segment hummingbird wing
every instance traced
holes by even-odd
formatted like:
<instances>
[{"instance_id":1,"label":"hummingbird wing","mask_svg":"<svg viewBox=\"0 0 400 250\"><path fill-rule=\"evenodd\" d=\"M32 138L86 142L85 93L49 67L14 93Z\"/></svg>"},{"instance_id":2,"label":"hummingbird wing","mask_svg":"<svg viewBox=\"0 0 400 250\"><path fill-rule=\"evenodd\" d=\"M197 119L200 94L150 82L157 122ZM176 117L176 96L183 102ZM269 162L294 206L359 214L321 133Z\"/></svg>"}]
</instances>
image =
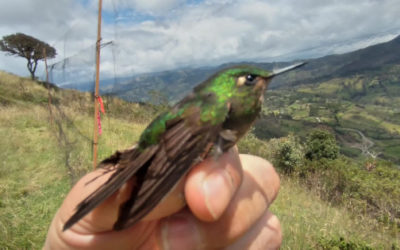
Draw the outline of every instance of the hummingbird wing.
<instances>
[{"instance_id":1,"label":"hummingbird wing","mask_svg":"<svg viewBox=\"0 0 400 250\"><path fill-rule=\"evenodd\" d=\"M143 177L143 181L139 189L133 190L130 199L121 206L119 217L114 226L116 230L122 229L134 224L147 214L171 191L175 184L196 164L209 154L214 144L218 141L219 135L222 129L223 120L217 123L209 121L201 121L201 107L194 106L185 111L186 115L168 124L166 130L158 144L158 149L147 170ZM222 118L228 114L228 109L226 105L222 114Z\"/></svg>"},{"instance_id":2,"label":"hummingbird wing","mask_svg":"<svg viewBox=\"0 0 400 250\"><path fill-rule=\"evenodd\" d=\"M115 171L107 181L78 205L75 213L65 224L63 230L66 230L118 190L124 183L133 178L135 182L129 199L121 205L118 219L114 226L114 230L120 230L132 225L141 219L155 207L169 192L178 181L189 171L191 167L200 162L202 158L207 156L211 149L219 140L223 122L229 113L229 105L208 105L209 103L203 101L204 107L196 105L188 105L183 114L172 119L165 121L165 130L161 135L157 144L148 146L143 150L135 148L116 153L99 164L108 171ZM202 112L206 107L210 113L219 114L217 119L205 116ZM182 102L174 108L182 108ZM190 98L185 99L185 103L190 102Z\"/></svg>"}]
</instances>

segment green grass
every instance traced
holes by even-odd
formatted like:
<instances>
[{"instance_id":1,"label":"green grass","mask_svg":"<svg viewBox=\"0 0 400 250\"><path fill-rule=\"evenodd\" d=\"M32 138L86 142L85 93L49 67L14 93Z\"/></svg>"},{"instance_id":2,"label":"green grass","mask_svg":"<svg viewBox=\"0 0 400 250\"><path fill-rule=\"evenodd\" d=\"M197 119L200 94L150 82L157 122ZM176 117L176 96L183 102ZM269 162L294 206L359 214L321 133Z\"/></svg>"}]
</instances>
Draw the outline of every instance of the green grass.
<instances>
[{"instance_id":1,"label":"green grass","mask_svg":"<svg viewBox=\"0 0 400 250\"><path fill-rule=\"evenodd\" d=\"M69 179L63 163L59 148L49 129L45 110L41 107L23 108L12 107L10 108L0 108L0 153L2 161L0 171L0 249L29 249L38 248L43 241L46 234L46 228L69 187Z\"/></svg>"},{"instance_id":2,"label":"green grass","mask_svg":"<svg viewBox=\"0 0 400 250\"><path fill-rule=\"evenodd\" d=\"M314 249L322 247L317 243L321 239L336 239L342 237L349 242L358 242L363 243L375 249L390 249L393 244L399 246L400 242L398 235L388 235L389 231L374 220L362 214L355 215L343 208L332 207L328 203L321 201L318 195L314 192L303 188L301 184L294 179L282 176L281 181L281 188L277 199L271 207L271 211L277 215L282 225L284 238L282 249Z\"/></svg>"},{"instance_id":3,"label":"green grass","mask_svg":"<svg viewBox=\"0 0 400 250\"><path fill-rule=\"evenodd\" d=\"M389 156L393 157L393 158L399 155L400 155L400 145L396 145L398 146L393 146L385 148L384 152Z\"/></svg>"},{"instance_id":4,"label":"green grass","mask_svg":"<svg viewBox=\"0 0 400 250\"><path fill-rule=\"evenodd\" d=\"M281 220L285 234L283 249L312 249L316 248L329 249L334 246L344 245L354 247L368 246L380 249L388 249L393 246L399 246L399 220L400 188L398 180L400 172L385 162L376 162L376 168L370 171L364 170L364 165L346 158L317 162L296 160L300 145L294 145L293 135L285 138L271 140L267 143L256 138L252 134L248 134L239 144L240 151L257 155L270 160L278 167L278 171L282 172L282 183L280 193L272 208ZM279 162L279 154L281 146L288 142L296 148L291 157L291 164L288 157L284 162ZM289 175L283 174L285 169L281 165L295 164L293 173Z\"/></svg>"},{"instance_id":5,"label":"green grass","mask_svg":"<svg viewBox=\"0 0 400 250\"><path fill-rule=\"evenodd\" d=\"M53 100L60 109L53 109L53 122L51 124L47 107L47 90L36 83L0 72L0 146L0 249L40 249L43 243L52 218L72 184L83 174L92 168L91 159L92 148L91 141L93 126L92 101L89 94L70 90L52 90ZM332 244L342 237L345 241L363 244L379 249L389 249L392 244L400 245L398 233L364 214L353 213L341 206L332 207L329 203L320 199L317 193L305 187L294 177L282 176L281 192L271 209L280 218L284 232L284 239L282 249L306 249L321 248L326 240ZM105 98L107 113L102 119L103 134L99 137L99 160L119 149L129 147L135 142L146 125L155 114L152 110L137 104L130 104L117 99ZM279 141L266 142L257 139L253 134L249 134L240 143L240 151L254 153L270 160ZM288 125L295 126L296 130L302 129L293 121L289 121Z\"/></svg>"},{"instance_id":6,"label":"green grass","mask_svg":"<svg viewBox=\"0 0 400 250\"><path fill-rule=\"evenodd\" d=\"M44 240L47 228L53 215L71 186L79 177L91 169L91 143L84 138L91 136L93 126L91 117L74 114L74 126L63 125L69 141L73 143L70 149L57 135L59 131L55 125L50 125L47 107L35 106L30 108L13 106L0 108L0 156L3 160L0 171L0 249L36 249L40 247ZM103 126L104 134L99 137L99 160L113 153L116 149L129 147L137 140L140 133L144 128L144 123L133 124L125 120L115 119L103 119ZM66 166L67 154L68 153L68 166Z\"/></svg>"},{"instance_id":7,"label":"green grass","mask_svg":"<svg viewBox=\"0 0 400 250\"><path fill-rule=\"evenodd\" d=\"M2 161L0 168L0 249L39 249L43 243L51 220L71 186L79 177L92 168L91 158L92 150L91 140L93 132L93 120L88 108L92 104L89 95L70 90L62 91L56 91L52 90L53 100L60 103L59 110L52 106L53 119L51 123L47 103L47 90L41 86L29 80L16 77L0 72L1 77L0 84L0 99L9 101L0 103L0 157ZM106 157L118 149L129 147L137 140L140 133L145 127L146 116L140 117L139 122L131 122L132 117L129 113L126 119L102 117L104 134L99 137L99 159ZM129 105L124 104L118 107L125 112ZM59 134L61 130L65 134L65 138ZM133 109L138 105L130 105Z\"/></svg>"}]
</instances>

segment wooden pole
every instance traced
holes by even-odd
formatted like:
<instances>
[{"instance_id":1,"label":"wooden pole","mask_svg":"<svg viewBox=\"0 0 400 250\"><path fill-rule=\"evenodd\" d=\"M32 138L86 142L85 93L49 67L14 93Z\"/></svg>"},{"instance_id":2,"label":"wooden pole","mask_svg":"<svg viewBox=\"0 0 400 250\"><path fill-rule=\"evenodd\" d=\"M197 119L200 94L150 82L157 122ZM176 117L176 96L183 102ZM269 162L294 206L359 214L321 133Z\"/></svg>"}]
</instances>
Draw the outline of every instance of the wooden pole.
<instances>
[{"instance_id":1,"label":"wooden pole","mask_svg":"<svg viewBox=\"0 0 400 250\"><path fill-rule=\"evenodd\" d=\"M49 77L48 71L47 58L46 48L43 48L43 53L45 65L46 78L46 82L48 90L48 107L50 116L50 120L51 126L53 123L53 119L51 107L52 101L50 90Z\"/></svg>"},{"instance_id":2,"label":"wooden pole","mask_svg":"<svg viewBox=\"0 0 400 250\"><path fill-rule=\"evenodd\" d=\"M93 168L95 169L97 165L97 158L98 138L98 129L99 123L98 125L99 105L98 101L99 93L99 82L100 60L100 56L101 34L101 20L102 4L102 0L99 0L98 19L97 39L96 44L96 76L95 83L94 104L94 126L93 147Z\"/></svg>"}]
</instances>

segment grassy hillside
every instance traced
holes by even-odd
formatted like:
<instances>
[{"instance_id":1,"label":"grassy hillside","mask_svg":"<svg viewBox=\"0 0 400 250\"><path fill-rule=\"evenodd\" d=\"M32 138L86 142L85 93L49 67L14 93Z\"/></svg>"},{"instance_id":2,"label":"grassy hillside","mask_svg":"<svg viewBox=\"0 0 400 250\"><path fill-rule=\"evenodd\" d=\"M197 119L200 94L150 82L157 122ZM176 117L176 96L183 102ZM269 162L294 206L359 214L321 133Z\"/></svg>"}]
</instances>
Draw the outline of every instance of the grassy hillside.
<instances>
[{"instance_id":1,"label":"grassy hillside","mask_svg":"<svg viewBox=\"0 0 400 250\"><path fill-rule=\"evenodd\" d=\"M53 103L51 117L47 104L48 89L35 82L0 72L0 156L3 162L0 166L0 249L38 249L42 246L50 221L72 184L80 176L91 169L91 139L93 127L92 101L89 94L81 93L76 91L52 89ZM319 192L307 188L295 177L282 175L282 185L279 197L271 208L280 218L284 229L284 244L282 249L296 249L315 248L326 249L345 244L366 249L370 248L387 249L400 245L398 227L391 227L372 218L366 213L354 213L342 206L331 207L331 203L321 200ZM154 109L110 98L105 98L107 114L102 118L103 133L100 137L99 146L99 158L103 158L117 149L130 146L137 140L140 133L155 114ZM271 158L275 143L260 140L249 134L240 144L240 150Z\"/></svg>"},{"instance_id":2,"label":"grassy hillside","mask_svg":"<svg viewBox=\"0 0 400 250\"><path fill-rule=\"evenodd\" d=\"M48 92L43 86L29 80L0 72L0 135L2 139L0 143L0 155L2 162L0 169L0 249L39 249L45 237L47 229L53 215L73 183L80 176L91 169L91 141L93 125L91 108L92 102L89 94L80 93L76 91L52 89L53 103L51 121L47 103ZM99 158L103 158L112 153L115 149L127 147L133 144L138 138L140 131L144 129L145 123L149 118L135 114L139 106L135 104L127 104L118 100L114 100L108 103L109 110L126 114L122 120L118 115L112 118L103 119L103 128L106 132L100 137ZM113 110L112 103L116 103L117 110ZM133 117L138 118L136 122L130 122ZM150 110L146 115L151 115ZM132 112L126 112L127 108Z\"/></svg>"},{"instance_id":3,"label":"grassy hillside","mask_svg":"<svg viewBox=\"0 0 400 250\"><path fill-rule=\"evenodd\" d=\"M371 71L367 73L348 77L335 78L315 84L304 84L294 89L271 90L267 93L264 114L257 124L256 133L259 137L267 139L278 136L285 136L292 132L303 137L311 129L318 127L328 127L335 132L337 138L340 142L342 152L348 156L361 158L374 156L391 161L400 166L400 65L394 65L382 71Z\"/></svg>"}]
</instances>

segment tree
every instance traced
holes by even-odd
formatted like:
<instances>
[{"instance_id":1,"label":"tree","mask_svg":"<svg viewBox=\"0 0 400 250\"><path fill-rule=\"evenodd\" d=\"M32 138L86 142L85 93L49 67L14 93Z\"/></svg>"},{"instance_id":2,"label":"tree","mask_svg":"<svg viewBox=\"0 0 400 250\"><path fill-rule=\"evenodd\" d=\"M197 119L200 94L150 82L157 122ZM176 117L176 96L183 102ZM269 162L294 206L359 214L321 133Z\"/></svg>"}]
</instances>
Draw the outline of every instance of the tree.
<instances>
[{"instance_id":1,"label":"tree","mask_svg":"<svg viewBox=\"0 0 400 250\"><path fill-rule=\"evenodd\" d=\"M323 158L332 159L336 159L339 155L339 148L337 144L336 140L333 134L326 130L316 129L307 135L306 145L307 149L305 155L307 159L314 160L319 160Z\"/></svg>"},{"instance_id":2,"label":"tree","mask_svg":"<svg viewBox=\"0 0 400 250\"><path fill-rule=\"evenodd\" d=\"M33 37L26 35L22 33L11 34L13 35L4 36L0 43L0 50L7 53L7 55L13 55L25 58L27 59L27 67L31 75L31 79L35 79L35 73L37 66L38 61L45 59L45 53L47 58L54 58L56 55L56 50L48 44Z\"/></svg>"}]
</instances>

